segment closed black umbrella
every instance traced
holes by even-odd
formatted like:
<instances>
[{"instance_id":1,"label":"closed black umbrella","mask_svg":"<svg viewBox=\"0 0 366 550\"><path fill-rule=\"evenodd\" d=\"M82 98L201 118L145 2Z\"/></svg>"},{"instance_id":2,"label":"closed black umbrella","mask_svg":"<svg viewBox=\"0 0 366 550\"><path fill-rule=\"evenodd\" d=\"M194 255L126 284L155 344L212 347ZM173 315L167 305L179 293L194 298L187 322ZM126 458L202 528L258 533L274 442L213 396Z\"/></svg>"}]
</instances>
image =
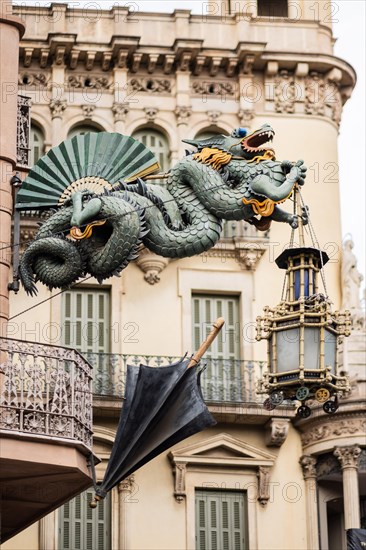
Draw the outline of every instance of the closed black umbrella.
<instances>
[{"instance_id":1,"label":"closed black umbrella","mask_svg":"<svg viewBox=\"0 0 366 550\"><path fill-rule=\"evenodd\" d=\"M152 459L175 444L200 431L216 423L203 400L197 368L200 359L224 324L224 320L220 318L216 322L210 334L193 358L183 358L179 361L166 367L151 367L144 365L127 367L126 389L125 398L115 440L105 475L101 485L95 486L96 498L91 504L93 506L121 481Z\"/></svg>"}]
</instances>

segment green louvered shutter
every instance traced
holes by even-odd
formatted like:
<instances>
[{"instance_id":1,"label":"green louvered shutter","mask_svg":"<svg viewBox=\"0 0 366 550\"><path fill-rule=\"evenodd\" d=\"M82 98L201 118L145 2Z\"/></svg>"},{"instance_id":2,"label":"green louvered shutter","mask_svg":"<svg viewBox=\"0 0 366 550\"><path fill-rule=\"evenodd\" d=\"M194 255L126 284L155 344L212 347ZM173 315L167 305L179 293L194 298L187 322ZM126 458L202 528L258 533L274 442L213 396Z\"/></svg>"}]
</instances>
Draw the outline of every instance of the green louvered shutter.
<instances>
[{"instance_id":1,"label":"green louvered shutter","mask_svg":"<svg viewBox=\"0 0 366 550\"><path fill-rule=\"evenodd\" d=\"M109 395L113 384L113 370L108 353L110 341L110 295L109 290L80 289L63 292L62 304L63 336L63 344L73 348L82 353L93 367L94 393Z\"/></svg>"},{"instance_id":2,"label":"green louvered shutter","mask_svg":"<svg viewBox=\"0 0 366 550\"><path fill-rule=\"evenodd\" d=\"M111 546L111 525L110 496L99 502L97 509L91 509L88 502L93 498L94 494L93 490L88 490L70 501L60 508L60 550L109 550Z\"/></svg>"},{"instance_id":3,"label":"green louvered shutter","mask_svg":"<svg viewBox=\"0 0 366 550\"><path fill-rule=\"evenodd\" d=\"M204 394L207 399L222 401L240 400L241 396L240 373L240 335L239 312L239 296L221 296L194 294L192 298L192 339L194 350L197 350L202 342L211 331L213 322L219 317L224 317L225 325L203 358L207 361L207 368L202 377L202 383Z\"/></svg>"},{"instance_id":4,"label":"green louvered shutter","mask_svg":"<svg viewBox=\"0 0 366 550\"><path fill-rule=\"evenodd\" d=\"M109 351L110 313L110 298L109 291L105 290L95 290L80 289L69 291L63 293L62 308L63 328L63 344L85 353L106 353Z\"/></svg>"},{"instance_id":5,"label":"green louvered shutter","mask_svg":"<svg viewBox=\"0 0 366 550\"><path fill-rule=\"evenodd\" d=\"M196 490L196 550L248 550L246 493L237 491L224 491Z\"/></svg>"}]
</instances>

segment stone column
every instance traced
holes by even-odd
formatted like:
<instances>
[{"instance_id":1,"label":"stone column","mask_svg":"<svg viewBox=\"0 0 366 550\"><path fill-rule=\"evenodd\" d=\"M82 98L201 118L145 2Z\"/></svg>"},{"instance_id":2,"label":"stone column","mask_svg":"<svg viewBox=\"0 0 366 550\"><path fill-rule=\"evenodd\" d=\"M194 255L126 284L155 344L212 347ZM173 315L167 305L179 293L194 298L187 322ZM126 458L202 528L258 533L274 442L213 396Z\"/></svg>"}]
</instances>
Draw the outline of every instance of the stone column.
<instances>
[{"instance_id":1,"label":"stone column","mask_svg":"<svg viewBox=\"0 0 366 550\"><path fill-rule=\"evenodd\" d=\"M129 501L133 488L134 478L133 474L126 479L121 482L118 486L119 500L119 543L118 550L129 550L131 546L130 546L129 542L128 521L128 507Z\"/></svg>"},{"instance_id":2,"label":"stone column","mask_svg":"<svg viewBox=\"0 0 366 550\"><path fill-rule=\"evenodd\" d=\"M255 113L254 106L258 99L257 97L258 91L258 86L254 81L253 71L252 71L255 58L253 54L248 54L244 56L244 60L240 69L239 78L239 91L240 95L239 104L239 110L238 114L241 124L246 127L250 126Z\"/></svg>"},{"instance_id":3,"label":"stone column","mask_svg":"<svg viewBox=\"0 0 366 550\"><path fill-rule=\"evenodd\" d=\"M182 60L180 65L185 68L176 71L176 104L175 113L177 125L178 143L178 158L184 156L185 152L185 145L182 141L182 139L187 138L188 132L188 123L192 112L190 104L190 73L184 65Z\"/></svg>"},{"instance_id":4,"label":"stone column","mask_svg":"<svg viewBox=\"0 0 366 550\"><path fill-rule=\"evenodd\" d=\"M128 55L128 51L120 50L118 57L117 66L114 70L114 101L112 109L114 117L114 121L115 131L122 134L125 134L125 125L126 117L130 109L129 100L127 59ZM131 99L132 103L136 102L136 97L135 99L132 94Z\"/></svg>"},{"instance_id":5,"label":"stone column","mask_svg":"<svg viewBox=\"0 0 366 550\"><path fill-rule=\"evenodd\" d=\"M6 327L9 314L8 286L11 251L11 229L12 203L12 190L10 182L16 163L17 131L17 109L18 75L19 41L24 32L23 22L12 14L11 0L1 0L0 5L0 68L1 90L2 97L0 103L0 192L1 196L0 207L0 252L0 336L6 336Z\"/></svg>"},{"instance_id":6,"label":"stone column","mask_svg":"<svg viewBox=\"0 0 366 550\"><path fill-rule=\"evenodd\" d=\"M64 96L65 74L65 66L64 62L65 50L65 46L56 46L55 59L52 66L52 81L51 100L49 105L51 113L52 123L52 147L58 145L67 137L62 122L64 112L67 106L67 102ZM71 102L75 99L69 95L69 101Z\"/></svg>"},{"instance_id":7,"label":"stone column","mask_svg":"<svg viewBox=\"0 0 366 550\"><path fill-rule=\"evenodd\" d=\"M122 103L114 102L112 107L112 111L114 116L114 125L115 131L121 134L125 134L125 127L126 117L130 109L128 103Z\"/></svg>"},{"instance_id":8,"label":"stone column","mask_svg":"<svg viewBox=\"0 0 366 550\"><path fill-rule=\"evenodd\" d=\"M49 106L50 107L52 122L52 146L55 146L59 144L61 140L60 137L62 134L62 122L63 114L66 108L67 104L66 100L56 99L52 99Z\"/></svg>"},{"instance_id":9,"label":"stone column","mask_svg":"<svg viewBox=\"0 0 366 550\"><path fill-rule=\"evenodd\" d=\"M359 498L358 475L358 458L361 452L361 448L357 445L335 448L334 454L338 459L341 465L343 478L344 513L345 525L345 529L356 528L360 528L360 511Z\"/></svg>"},{"instance_id":10,"label":"stone column","mask_svg":"<svg viewBox=\"0 0 366 550\"><path fill-rule=\"evenodd\" d=\"M319 534L318 517L317 494L316 469L316 458L309 455L303 455L300 459L300 465L301 465L305 482L306 501L307 534L307 547L313 550L319 550Z\"/></svg>"}]
</instances>

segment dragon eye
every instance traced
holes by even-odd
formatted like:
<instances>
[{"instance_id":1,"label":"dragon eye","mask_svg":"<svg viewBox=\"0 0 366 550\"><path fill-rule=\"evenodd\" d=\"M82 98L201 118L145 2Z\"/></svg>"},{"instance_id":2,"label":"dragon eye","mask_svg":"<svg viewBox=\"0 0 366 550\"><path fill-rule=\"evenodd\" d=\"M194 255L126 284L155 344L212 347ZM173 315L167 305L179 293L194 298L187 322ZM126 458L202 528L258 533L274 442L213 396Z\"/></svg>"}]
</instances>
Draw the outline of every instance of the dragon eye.
<instances>
[{"instance_id":1,"label":"dragon eye","mask_svg":"<svg viewBox=\"0 0 366 550\"><path fill-rule=\"evenodd\" d=\"M245 137L247 135L248 131L244 128L240 127L238 130L239 137Z\"/></svg>"}]
</instances>

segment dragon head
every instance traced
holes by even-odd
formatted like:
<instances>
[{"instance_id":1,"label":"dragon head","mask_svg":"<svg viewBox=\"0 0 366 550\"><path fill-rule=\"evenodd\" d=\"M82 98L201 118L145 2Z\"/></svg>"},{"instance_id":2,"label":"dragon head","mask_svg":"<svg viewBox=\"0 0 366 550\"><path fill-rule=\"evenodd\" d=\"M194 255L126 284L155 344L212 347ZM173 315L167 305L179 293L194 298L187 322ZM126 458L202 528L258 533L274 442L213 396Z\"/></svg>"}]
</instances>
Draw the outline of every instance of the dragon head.
<instances>
[{"instance_id":1,"label":"dragon head","mask_svg":"<svg viewBox=\"0 0 366 550\"><path fill-rule=\"evenodd\" d=\"M241 140L241 146L246 160L251 160L258 157L274 158L275 154L273 149L269 147L263 147L264 144L272 140L275 134L274 130L272 128L269 124L264 124L262 127L248 135L245 135Z\"/></svg>"}]
</instances>

